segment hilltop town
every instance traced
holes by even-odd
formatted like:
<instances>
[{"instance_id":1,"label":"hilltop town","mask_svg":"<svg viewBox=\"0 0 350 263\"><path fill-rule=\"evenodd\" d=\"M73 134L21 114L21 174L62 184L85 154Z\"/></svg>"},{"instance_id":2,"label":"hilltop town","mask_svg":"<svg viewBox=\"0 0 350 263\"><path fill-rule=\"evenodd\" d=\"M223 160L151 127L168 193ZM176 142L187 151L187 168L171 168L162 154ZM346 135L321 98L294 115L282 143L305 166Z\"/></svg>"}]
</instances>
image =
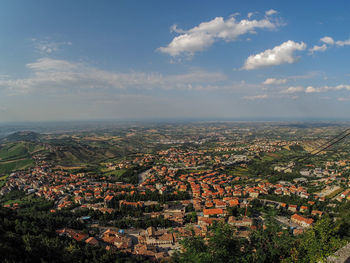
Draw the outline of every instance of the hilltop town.
<instances>
[{"instance_id":1,"label":"hilltop town","mask_svg":"<svg viewBox=\"0 0 350 263\"><path fill-rule=\"evenodd\" d=\"M81 144L114 141L128 140L134 148L123 155L106 157L95 161L94 167L77 164L71 166L63 165L51 157L55 147L45 135L37 144L44 146L31 153L33 164L23 169L14 169L1 175L0 201L3 208L19 211L37 202L47 202L46 212L52 217L65 215L70 221L55 229L56 235L110 251L117 251L130 255L140 256L153 260L166 260L183 249L181 240L191 237L209 237L212 225L223 223L231 226L237 238L248 239L253 232L267 227L272 221L295 238L302 235L324 217L338 217L338 207L350 200L350 155L346 141L317 155L309 154L343 128L338 126L304 127L270 124L201 124L122 128L117 137L110 131L96 136L96 131L82 134L56 134L49 137L78 138ZM0 149L3 161L5 155L4 148L10 143L12 148L24 141L9 142L5 141ZM7 148L6 153L11 155L11 148ZM142 137L143 144L137 144Z\"/></svg>"}]
</instances>

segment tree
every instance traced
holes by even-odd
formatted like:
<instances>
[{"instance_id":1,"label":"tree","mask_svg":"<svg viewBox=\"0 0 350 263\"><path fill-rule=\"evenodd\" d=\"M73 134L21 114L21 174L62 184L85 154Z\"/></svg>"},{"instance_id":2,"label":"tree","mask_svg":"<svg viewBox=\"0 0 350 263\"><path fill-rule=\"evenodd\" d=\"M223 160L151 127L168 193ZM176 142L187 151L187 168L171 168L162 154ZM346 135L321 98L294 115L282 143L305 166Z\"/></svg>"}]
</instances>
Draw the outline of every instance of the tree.
<instances>
[{"instance_id":1,"label":"tree","mask_svg":"<svg viewBox=\"0 0 350 263\"><path fill-rule=\"evenodd\" d=\"M247 262L264 262L268 263L273 262L281 262L282 259L289 257L290 253L290 247L294 242L293 238L289 232L280 229L278 225L274 224L270 224L264 229L259 229L253 232L250 236L250 241L247 250L246 258Z\"/></svg>"},{"instance_id":2,"label":"tree","mask_svg":"<svg viewBox=\"0 0 350 263\"><path fill-rule=\"evenodd\" d=\"M327 257L333 254L336 250L345 245L346 242L340 238L339 233L339 225L335 225L333 221L327 216L317 222L314 227L308 230L302 237L293 251L289 262L324 262Z\"/></svg>"},{"instance_id":3,"label":"tree","mask_svg":"<svg viewBox=\"0 0 350 263\"><path fill-rule=\"evenodd\" d=\"M185 238L181 243L183 247L183 252L177 254L174 258L174 262L197 263L206 263L215 262L220 263L241 262L242 257L243 253L242 249L243 247L243 241L234 236L234 229L230 225L226 224L215 224L212 228L208 233L207 240L205 240L201 237L193 237Z\"/></svg>"}]
</instances>

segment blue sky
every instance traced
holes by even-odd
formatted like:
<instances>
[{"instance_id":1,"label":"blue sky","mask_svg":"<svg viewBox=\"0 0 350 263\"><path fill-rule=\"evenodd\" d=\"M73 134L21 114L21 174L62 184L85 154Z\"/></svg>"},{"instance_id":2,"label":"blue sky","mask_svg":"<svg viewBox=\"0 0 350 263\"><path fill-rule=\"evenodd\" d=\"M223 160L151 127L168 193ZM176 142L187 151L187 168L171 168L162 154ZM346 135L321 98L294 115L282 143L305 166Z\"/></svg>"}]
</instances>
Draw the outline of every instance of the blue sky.
<instances>
[{"instance_id":1,"label":"blue sky","mask_svg":"<svg viewBox=\"0 0 350 263\"><path fill-rule=\"evenodd\" d=\"M219 119L316 119L349 118L350 102L350 69L348 65L350 54L350 4L346 1L281 1L126 1L29 1L3 0L0 12L0 121L73 120L106 119L180 119L184 118Z\"/></svg>"}]
</instances>

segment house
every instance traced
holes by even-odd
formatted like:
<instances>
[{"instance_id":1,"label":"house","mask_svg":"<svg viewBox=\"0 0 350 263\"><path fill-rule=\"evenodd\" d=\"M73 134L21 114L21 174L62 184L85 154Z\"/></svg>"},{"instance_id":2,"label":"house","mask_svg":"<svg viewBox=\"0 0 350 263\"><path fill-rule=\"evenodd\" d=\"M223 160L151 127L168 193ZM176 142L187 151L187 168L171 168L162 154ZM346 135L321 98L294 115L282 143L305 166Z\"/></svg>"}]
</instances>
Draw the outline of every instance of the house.
<instances>
[{"instance_id":1,"label":"house","mask_svg":"<svg viewBox=\"0 0 350 263\"><path fill-rule=\"evenodd\" d=\"M211 225L215 222L224 222L224 218L216 218L200 217L199 215L198 219L197 224L202 227L206 227Z\"/></svg>"},{"instance_id":2,"label":"house","mask_svg":"<svg viewBox=\"0 0 350 263\"><path fill-rule=\"evenodd\" d=\"M227 205L226 202L225 202L221 200L215 200L215 207L218 208L226 208Z\"/></svg>"},{"instance_id":3,"label":"house","mask_svg":"<svg viewBox=\"0 0 350 263\"><path fill-rule=\"evenodd\" d=\"M307 218L297 214L293 214L291 218L291 221L304 227L310 227L313 223L314 220L310 218Z\"/></svg>"},{"instance_id":4,"label":"house","mask_svg":"<svg viewBox=\"0 0 350 263\"><path fill-rule=\"evenodd\" d=\"M68 228L64 228L63 229L55 230L57 231L55 232L61 236L69 236L67 237L72 238L79 242L82 241L83 241L88 238L88 235L80 231Z\"/></svg>"},{"instance_id":5,"label":"house","mask_svg":"<svg viewBox=\"0 0 350 263\"><path fill-rule=\"evenodd\" d=\"M308 209L308 207L306 206L301 206L300 208L300 212L306 212Z\"/></svg>"},{"instance_id":6,"label":"house","mask_svg":"<svg viewBox=\"0 0 350 263\"><path fill-rule=\"evenodd\" d=\"M84 241L86 242L84 243L90 244L88 245L99 246L99 242L96 238L92 237L90 237Z\"/></svg>"},{"instance_id":7,"label":"house","mask_svg":"<svg viewBox=\"0 0 350 263\"><path fill-rule=\"evenodd\" d=\"M144 202L143 201L133 202L129 202L125 200L121 200L120 199L119 204L120 207L125 206L136 207L134 208L142 207L144 206Z\"/></svg>"},{"instance_id":8,"label":"house","mask_svg":"<svg viewBox=\"0 0 350 263\"><path fill-rule=\"evenodd\" d=\"M167 245L172 245L174 242L174 237L173 233L164 232L157 231L154 227L151 227L147 228L144 234L139 236L138 239L139 244L143 244L156 246Z\"/></svg>"},{"instance_id":9,"label":"house","mask_svg":"<svg viewBox=\"0 0 350 263\"><path fill-rule=\"evenodd\" d=\"M285 210L287 208L287 204L285 203L280 203L280 207L284 208Z\"/></svg>"},{"instance_id":10,"label":"house","mask_svg":"<svg viewBox=\"0 0 350 263\"><path fill-rule=\"evenodd\" d=\"M253 224L253 219L252 219L248 217L244 217L241 219L235 218L234 216L230 216L228 220L228 224L238 227L251 227Z\"/></svg>"},{"instance_id":11,"label":"house","mask_svg":"<svg viewBox=\"0 0 350 263\"><path fill-rule=\"evenodd\" d=\"M258 198L259 196L259 192L257 191L253 191L249 192L249 197L254 198Z\"/></svg>"},{"instance_id":12,"label":"house","mask_svg":"<svg viewBox=\"0 0 350 263\"><path fill-rule=\"evenodd\" d=\"M311 214L315 216L320 216L320 218L323 214L323 212L321 211L316 210L312 210Z\"/></svg>"},{"instance_id":13,"label":"house","mask_svg":"<svg viewBox=\"0 0 350 263\"><path fill-rule=\"evenodd\" d=\"M350 193L350 188L348 189L343 192L342 192L340 196L343 198L346 198Z\"/></svg>"},{"instance_id":14,"label":"house","mask_svg":"<svg viewBox=\"0 0 350 263\"><path fill-rule=\"evenodd\" d=\"M302 198L304 198L308 199L309 198L309 194L305 192L302 192L298 195Z\"/></svg>"},{"instance_id":15,"label":"house","mask_svg":"<svg viewBox=\"0 0 350 263\"><path fill-rule=\"evenodd\" d=\"M102 234L102 240L106 243L112 244L118 248L121 249L126 249L132 247L132 241L131 237L128 236L123 233L123 231L117 231L109 229Z\"/></svg>"},{"instance_id":16,"label":"house","mask_svg":"<svg viewBox=\"0 0 350 263\"><path fill-rule=\"evenodd\" d=\"M107 195L104 199L105 206L108 207L113 207L114 196L110 195Z\"/></svg>"},{"instance_id":17,"label":"house","mask_svg":"<svg viewBox=\"0 0 350 263\"><path fill-rule=\"evenodd\" d=\"M141 255L149 257L155 257L157 253L155 246L151 245L143 244L140 243L134 246L134 254L139 255Z\"/></svg>"},{"instance_id":18,"label":"house","mask_svg":"<svg viewBox=\"0 0 350 263\"><path fill-rule=\"evenodd\" d=\"M229 200L229 206L232 207L240 205L239 204L239 200L237 199L231 199L233 200Z\"/></svg>"},{"instance_id":19,"label":"house","mask_svg":"<svg viewBox=\"0 0 350 263\"><path fill-rule=\"evenodd\" d=\"M224 216L226 215L226 211L224 209L220 208L214 208L210 209L203 209L203 213L204 217L217 216Z\"/></svg>"},{"instance_id":20,"label":"house","mask_svg":"<svg viewBox=\"0 0 350 263\"><path fill-rule=\"evenodd\" d=\"M76 196L74 199L74 202L79 204L83 204L84 200L84 198L80 196Z\"/></svg>"},{"instance_id":21,"label":"house","mask_svg":"<svg viewBox=\"0 0 350 263\"><path fill-rule=\"evenodd\" d=\"M292 212L296 212L297 210L297 205L288 205L288 210Z\"/></svg>"}]
</instances>

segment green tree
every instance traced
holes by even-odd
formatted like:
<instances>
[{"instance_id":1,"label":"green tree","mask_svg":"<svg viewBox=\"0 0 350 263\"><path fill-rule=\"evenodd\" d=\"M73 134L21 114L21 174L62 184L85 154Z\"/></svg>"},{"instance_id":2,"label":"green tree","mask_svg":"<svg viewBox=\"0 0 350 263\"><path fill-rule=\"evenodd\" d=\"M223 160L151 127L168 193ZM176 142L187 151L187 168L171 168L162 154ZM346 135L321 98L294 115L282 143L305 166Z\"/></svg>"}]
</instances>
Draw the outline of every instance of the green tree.
<instances>
[{"instance_id":1,"label":"green tree","mask_svg":"<svg viewBox=\"0 0 350 263\"><path fill-rule=\"evenodd\" d=\"M215 262L219 263L242 262L243 250L242 252L243 245L243 241L234 236L234 229L230 225L226 224L215 224L212 228L208 235L206 240L200 237L192 237L184 239L181 243L183 247L183 252L177 254L174 258L174 262L197 263L204 263Z\"/></svg>"},{"instance_id":2,"label":"green tree","mask_svg":"<svg viewBox=\"0 0 350 263\"><path fill-rule=\"evenodd\" d=\"M327 257L333 254L336 250L345 245L346 242L340 238L339 233L339 225L334 224L334 222L327 216L317 222L314 227L310 229L302 236L288 261L291 262L324 262Z\"/></svg>"},{"instance_id":3,"label":"green tree","mask_svg":"<svg viewBox=\"0 0 350 263\"><path fill-rule=\"evenodd\" d=\"M294 242L293 238L289 232L284 230L281 230L279 226L275 224L270 224L272 225L268 225L266 229L260 229L251 233L250 237L250 241L247 249L246 258L247 262L267 262L281 262L282 259L289 257L290 253L290 247Z\"/></svg>"}]
</instances>

